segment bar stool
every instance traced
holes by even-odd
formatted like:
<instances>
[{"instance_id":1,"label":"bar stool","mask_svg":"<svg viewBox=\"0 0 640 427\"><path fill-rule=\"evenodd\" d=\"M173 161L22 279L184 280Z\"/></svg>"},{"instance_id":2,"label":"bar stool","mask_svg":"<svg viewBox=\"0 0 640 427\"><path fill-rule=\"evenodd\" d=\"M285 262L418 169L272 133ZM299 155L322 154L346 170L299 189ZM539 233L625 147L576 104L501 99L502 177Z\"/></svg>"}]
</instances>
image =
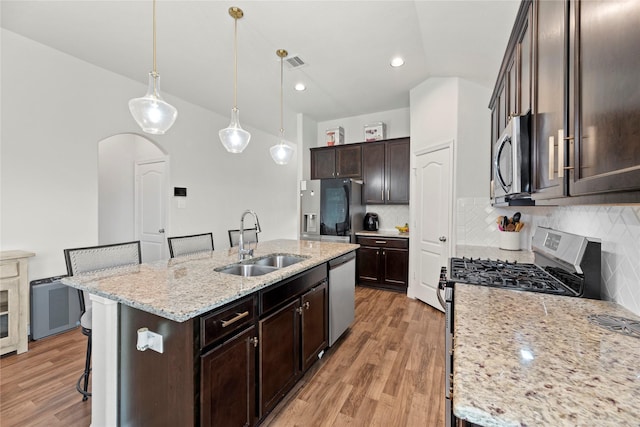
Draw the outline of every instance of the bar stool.
<instances>
[{"instance_id":1,"label":"bar stool","mask_svg":"<svg viewBox=\"0 0 640 427\"><path fill-rule=\"evenodd\" d=\"M248 228L250 229L245 229L243 235L243 239L244 243L258 242L258 237L257 228ZM231 248L239 245L239 241L240 229L231 229L228 231L230 244Z\"/></svg>"},{"instance_id":2,"label":"bar stool","mask_svg":"<svg viewBox=\"0 0 640 427\"><path fill-rule=\"evenodd\" d=\"M141 263L141 253L140 240L131 242L70 249L65 249L64 253L68 276L116 267L139 264ZM78 289L81 312L80 322L82 333L88 337L85 365L84 371L76 383L76 388L83 396L85 402L91 394L88 390L89 377L91 370L92 326L92 314L91 303L88 293Z\"/></svg>"},{"instance_id":3,"label":"bar stool","mask_svg":"<svg viewBox=\"0 0 640 427\"><path fill-rule=\"evenodd\" d=\"M178 256L203 252L214 251L214 246L212 233L203 233L201 234L182 236L168 237L168 242L171 258Z\"/></svg>"}]
</instances>

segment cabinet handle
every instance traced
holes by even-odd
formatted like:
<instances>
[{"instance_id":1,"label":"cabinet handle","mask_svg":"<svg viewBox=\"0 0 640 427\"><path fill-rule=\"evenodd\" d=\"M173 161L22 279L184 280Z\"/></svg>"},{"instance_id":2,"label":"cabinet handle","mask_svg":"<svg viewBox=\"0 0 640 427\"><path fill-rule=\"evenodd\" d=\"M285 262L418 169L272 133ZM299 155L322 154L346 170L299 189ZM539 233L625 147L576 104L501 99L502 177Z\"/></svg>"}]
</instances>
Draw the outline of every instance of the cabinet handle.
<instances>
[{"instance_id":1,"label":"cabinet handle","mask_svg":"<svg viewBox=\"0 0 640 427\"><path fill-rule=\"evenodd\" d=\"M381 189L381 199L379 200L384 201L384 189Z\"/></svg>"},{"instance_id":2,"label":"cabinet handle","mask_svg":"<svg viewBox=\"0 0 640 427\"><path fill-rule=\"evenodd\" d=\"M221 325L223 328L228 326L232 324L249 315L249 311L247 311L240 313L236 313L236 316L228 320L223 320L221 321Z\"/></svg>"},{"instance_id":3,"label":"cabinet handle","mask_svg":"<svg viewBox=\"0 0 640 427\"><path fill-rule=\"evenodd\" d=\"M308 309L310 308L310 304L309 301L306 301L303 305L305 309L309 310Z\"/></svg>"},{"instance_id":4,"label":"cabinet handle","mask_svg":"<svg viewBox=\"0 0 640 427\"><path fill-rule=\"evenodd\" d=\"M382 251L382 255L385 256L386 256L386 252L384 251Z\"/></svg>"},{"instance_id":5,"label":"cabinet handle","mask_svg":"<svg viewBox=\"0 0 640 427\"><path fill-rule=\"evenodd\" d=\"M548 163L548 177L549 181L554 180L555 160L554 155L555 147L554 138L553 136L549 136L548 145L549 156Z\"/></svg>"},{"instance_id":6,"label":"cabinet handle","mask_svg":"<svg viewBox=\"0 0 640 427\"><path fill-rule=\"evenodd\" d=\"M298 307L297 309L296 307L296 312L301 315L302 315L303 311L302 307Z\"/></svg>"},{"instance_id":7,"label":"cabinet handle","mask_svg":"<svg viewBox=\"0 0 640 427\"><path fill-rule=\"evenodd\" d=\"M256 337L254 337L250 339L249 342L255 346L253 347L257 347L259 342L259 339Z\"/></svg>"},{"instance_id":8,"label":"cabinet handle","mask_svg":"<svg viewBox=\"0 0 640 427\"><path fill-rule=\"evenodd\" d=\"M390 199L390 191L391 190L387 189L387 201L391 200Z\"/></svg>"},{"instance_id":9,"label":"cabinet handle","mask_svg":"<svg viewBox=\"0 0 640 427\"><path fill-rule=\"evenodd\" d=\"M376 242L374 243L379 244L384 244L388 243L386 241L376 240Z\"/></svg>"},{"instance_id":10,"label":"cabinet handle","mask_svg":"<svg viewBox=\"0 0 640 427\"><path fill-rule=\"evenodd\" d=\"M559 128L558 133L558 178L564 178L564 140L565 142L564 134L564 130Z\"/></svg>"}]
</instances>

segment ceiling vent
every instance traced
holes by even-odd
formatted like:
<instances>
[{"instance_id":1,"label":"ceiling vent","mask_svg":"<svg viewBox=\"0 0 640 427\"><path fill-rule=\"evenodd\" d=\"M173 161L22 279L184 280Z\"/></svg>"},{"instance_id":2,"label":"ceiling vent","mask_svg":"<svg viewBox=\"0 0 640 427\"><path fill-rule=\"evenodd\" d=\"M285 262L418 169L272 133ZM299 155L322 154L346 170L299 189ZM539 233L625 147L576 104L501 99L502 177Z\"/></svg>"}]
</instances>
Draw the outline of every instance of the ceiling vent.
<instances>
[{"instance_id":1,"label":"ceiling vent","mask_svg":"<svg viewBox=\"0 0 640 427\"><path fill-rule=\"evenodd\" d=\"M294 69L299 68L306 65L304 61L298 56L292 56L292 57L285 59L285 61L290 69Z\"/></svg>"}]
</instances>

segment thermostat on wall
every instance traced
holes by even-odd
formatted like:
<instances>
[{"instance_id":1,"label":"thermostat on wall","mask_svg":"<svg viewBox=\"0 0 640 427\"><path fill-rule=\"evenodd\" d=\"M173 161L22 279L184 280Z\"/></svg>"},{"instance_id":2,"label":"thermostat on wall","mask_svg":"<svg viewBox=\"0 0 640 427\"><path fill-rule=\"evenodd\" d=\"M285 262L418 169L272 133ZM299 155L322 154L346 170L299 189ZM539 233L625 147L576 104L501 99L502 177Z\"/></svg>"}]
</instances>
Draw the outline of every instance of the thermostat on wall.
<instances>
[{"instance_id":1,"label":"thermostat on wall","mask_svg":"<svg viewBox=\"0 0 640 427\"><path fill-rule=\"evenodd\" d=\"M174 187L174 196L179 197L186 197L187 195L187 188L183 187Z\"/></svg>"}]
</instances>

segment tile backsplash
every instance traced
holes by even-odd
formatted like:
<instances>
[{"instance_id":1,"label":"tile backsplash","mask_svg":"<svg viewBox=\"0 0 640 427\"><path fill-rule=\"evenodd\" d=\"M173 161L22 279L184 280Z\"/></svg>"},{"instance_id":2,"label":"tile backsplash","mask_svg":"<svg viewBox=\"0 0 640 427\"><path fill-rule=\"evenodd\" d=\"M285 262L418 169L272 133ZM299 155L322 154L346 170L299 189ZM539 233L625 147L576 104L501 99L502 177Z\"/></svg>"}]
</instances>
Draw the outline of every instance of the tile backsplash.
<instances>
[{"instance_id":1,"label":"tile backsplash","mask_svg":"<svg viewBox=\"0 0 640 427\"><path fill-rule=\"evenodd\" d=\"M379 218L379 229L394 229L396 225L403 225L409 222L409 205L366 205L366 212L373 212L378 214Z\"/></svg>"},{"instance_id":2,"label":"tile backsplash","mask_svg":"<svg viewBox=\"0 0 640 427\"><path fill-rule=\"evenodd\" d=\"M522 214L521 221L526 224L520 235L521 249L531 249L531 232L539 225L567 232L602 239L602 270L603 298L617 302L636 314L640 315L640 205L614 206L609 205L595 206L530 207L492 207L488 198L459 198L457 202L456 242L460 245L499 246L499 233L496 222L497 217L501 215L511 216L518 211Z\"/></svg>"}]
</instances>

